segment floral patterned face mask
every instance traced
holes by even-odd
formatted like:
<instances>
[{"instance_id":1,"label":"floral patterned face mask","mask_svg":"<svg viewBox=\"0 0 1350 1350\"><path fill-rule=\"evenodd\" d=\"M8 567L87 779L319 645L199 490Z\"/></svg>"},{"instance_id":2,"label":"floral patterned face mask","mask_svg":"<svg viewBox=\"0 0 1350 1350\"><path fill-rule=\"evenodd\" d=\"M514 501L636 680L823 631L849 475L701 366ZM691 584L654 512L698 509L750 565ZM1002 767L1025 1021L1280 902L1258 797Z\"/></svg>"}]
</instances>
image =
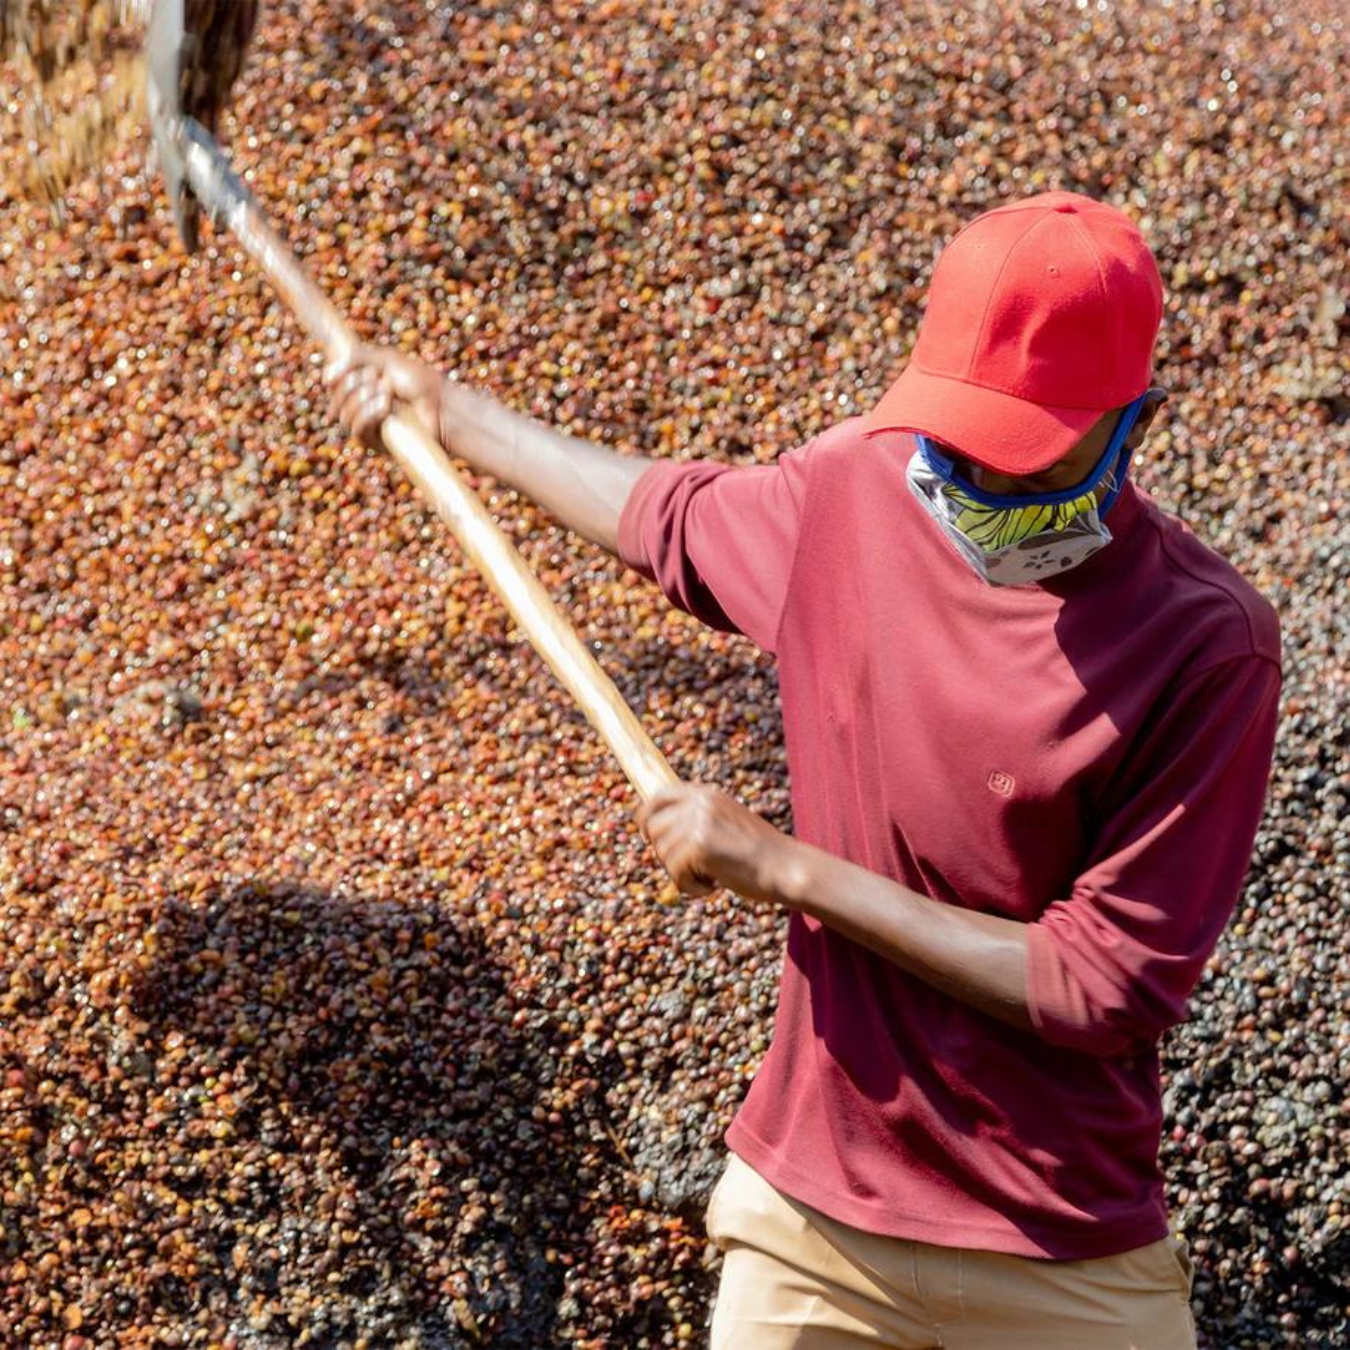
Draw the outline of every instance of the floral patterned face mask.
<instances>
[{"instance_id":1,"label":"floral patterned face mask","mask_svg":"<svg viewBox=\"0 0 1350 1350\"><path fill-rule=\"evenodd\" d=\"M1130 451L1124 444L1143 406L1146 393L1124 408L1105 451L1086 480L1069 489L1049 494L1013 495L986 493L959 476L951 459L941 453L927 437L917 434L918 451L910 460L906 477L911 490L961 556L988 584L1004 586L1033 583L1074 567L1109 543L1112 537L1103 519L1118 495L1128 469ZM1109 489L1099 505L1096 493L1104 482Z\"/></svg>"}]
</instances>

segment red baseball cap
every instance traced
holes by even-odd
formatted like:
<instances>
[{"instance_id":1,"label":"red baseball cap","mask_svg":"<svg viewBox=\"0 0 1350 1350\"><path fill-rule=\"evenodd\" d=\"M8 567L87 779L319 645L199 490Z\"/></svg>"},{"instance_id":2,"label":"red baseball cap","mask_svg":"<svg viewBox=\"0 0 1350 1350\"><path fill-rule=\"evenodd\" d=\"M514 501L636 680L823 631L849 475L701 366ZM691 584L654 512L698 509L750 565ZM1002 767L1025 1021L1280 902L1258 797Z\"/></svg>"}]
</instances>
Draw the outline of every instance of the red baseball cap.
<instances>
[{"instance_id":1,"label":"red baseball cap","mask_svg":"<svg viewBox=\"0 0 1350 1350\"><path fill-rule=\"evenodd\" d=\"M925 312L909 364L864 420L864 430L900 429L921 432L997 473L1036 473L1064 457L1104 413L1131 402L1150 386L1154 343L1162 316L1163 290L1156 261L1135 224L1118 209L1071 191L1042 193L981 215L964 227L943 251L933 273Z\"/></svg>"}]
</instances>

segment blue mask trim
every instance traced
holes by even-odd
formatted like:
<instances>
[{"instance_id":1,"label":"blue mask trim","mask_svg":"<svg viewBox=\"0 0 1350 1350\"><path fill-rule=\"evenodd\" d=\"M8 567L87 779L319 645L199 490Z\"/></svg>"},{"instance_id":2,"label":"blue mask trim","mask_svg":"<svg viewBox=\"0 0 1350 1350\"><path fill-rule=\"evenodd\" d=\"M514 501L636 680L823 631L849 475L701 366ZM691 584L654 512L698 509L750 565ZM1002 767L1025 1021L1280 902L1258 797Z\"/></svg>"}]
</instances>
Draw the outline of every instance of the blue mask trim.
<instances>
[{"instance_id":1,"label":"blue mask trim","mask_svg":"<svg viewBox=\"0 0 1350 1350\"><path fill-rule=\"evenodd\" d=\"M1099 516L1104 517L1117 498L1131 459L1131 451L1122 447L1137 419L1147 396L1147 390L1122 411L1107 447L1087 478L1067 489L1045 494L995 494L981 490L958 473L952 460L945 455L922 433L915 433L917 443L927 462L936 474L980 504L996 508L1011 509L1036 505L1056 505L1076 499L1094 491L1113 468L1117 469L1113 485L1097 509Z\"/></svg>"}]
</instances>

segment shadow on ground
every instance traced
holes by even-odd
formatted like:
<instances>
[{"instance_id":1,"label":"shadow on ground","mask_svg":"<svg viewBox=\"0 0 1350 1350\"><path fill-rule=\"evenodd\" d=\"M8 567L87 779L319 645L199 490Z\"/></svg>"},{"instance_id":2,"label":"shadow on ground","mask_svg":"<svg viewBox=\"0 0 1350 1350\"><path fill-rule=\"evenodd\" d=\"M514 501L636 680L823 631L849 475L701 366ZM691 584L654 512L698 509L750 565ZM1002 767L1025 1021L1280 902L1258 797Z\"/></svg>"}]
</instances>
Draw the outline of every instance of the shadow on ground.
<instances>
[{"instance_id":1,"label":"shadow on ground","mask_svg":"<svg viewBox=\"0 0 1350 1350\"><path fill-rule=\"evenodd\" d=\"M513 1001L505 975L471 930L396 902L354 900L295 886L250 884L165 906L152 938L154 957L135 998L149 1053L175 1139L198 1142L193 1156L181 1148L171 1187L192 1206L185 1228L200 1257L196 1279L165 1272L157 1295L193 1323L226 1324L240 1350L306 1343L332 1345L361 1334L373 1345L540 1347L554 1342L564 1271L556 1256L581 1243L595 1186L595 1150L579 1157L577 1113L560 1082L557 1048Z\"/></svg>"}]
</instances>

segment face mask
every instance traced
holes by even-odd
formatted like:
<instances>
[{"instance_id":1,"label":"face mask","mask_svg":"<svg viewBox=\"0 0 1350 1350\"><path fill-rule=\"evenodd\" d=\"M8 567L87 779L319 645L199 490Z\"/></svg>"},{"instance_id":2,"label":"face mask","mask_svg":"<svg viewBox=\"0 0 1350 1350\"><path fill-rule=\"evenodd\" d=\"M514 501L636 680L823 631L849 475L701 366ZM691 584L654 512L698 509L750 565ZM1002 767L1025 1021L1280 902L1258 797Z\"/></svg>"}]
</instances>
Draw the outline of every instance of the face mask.
<instances>
[{"instance_id":1,"label":"face mask","mask_svg":"<svg viewBox=\"0 0 1350 1350\"><path fill-rule=\"evenodd\" d=\"M989 584L1004 586L1032 583L1074 567L1110 543L1112 536L1103 519L1116 499L1127 473L1130 451L1123 445L1147 397L1142 395L1124 409L1106 449L1086 480L1063 492L1032 495L987 494L957 475L953 462L922 435L915 436L919 447L909 464L906 480L916 497L967 563ZM1096 492L1105 481L1109 489L1099 505Z\"/></svg>"}]
</instances>

